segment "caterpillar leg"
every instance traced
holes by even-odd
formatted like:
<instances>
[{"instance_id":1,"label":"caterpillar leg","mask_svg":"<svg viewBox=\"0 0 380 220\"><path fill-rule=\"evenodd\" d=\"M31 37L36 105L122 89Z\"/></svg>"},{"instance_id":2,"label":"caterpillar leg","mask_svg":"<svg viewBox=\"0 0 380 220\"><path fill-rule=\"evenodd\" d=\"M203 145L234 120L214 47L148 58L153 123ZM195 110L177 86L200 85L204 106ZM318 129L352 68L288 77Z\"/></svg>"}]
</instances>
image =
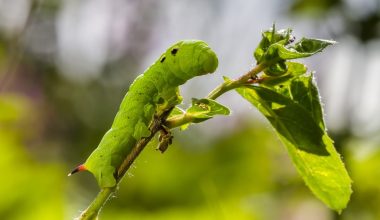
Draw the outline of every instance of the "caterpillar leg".
<instances>
[{"instance_id":1,"label":"caterpillar leg","mask_svg":"<svg viewBox=\"0 0 380 220\"><path fill-rule=\"evenodd\" d=\"M156 149L163 153L167 150L168 146L172 144L172 141L173 137L169 129L164 126L161 126L159 137L159 143Z\"/></svg>"}]
</instances>

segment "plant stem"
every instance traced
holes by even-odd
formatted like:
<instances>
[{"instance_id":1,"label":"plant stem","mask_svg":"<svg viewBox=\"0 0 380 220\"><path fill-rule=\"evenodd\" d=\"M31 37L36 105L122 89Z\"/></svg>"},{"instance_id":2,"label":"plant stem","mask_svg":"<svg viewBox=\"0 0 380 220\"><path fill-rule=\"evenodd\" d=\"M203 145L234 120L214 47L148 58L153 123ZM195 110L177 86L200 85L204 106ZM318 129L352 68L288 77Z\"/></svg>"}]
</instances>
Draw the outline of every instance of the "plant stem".
<instances>
[{"instance_id":1,"label":"plant stem","mask_svg":"<svg viewBox=\"0 0 380 220\"><path fill-rule=\"evenodd\" d=\"M185 113L183 114L174 116L169 119L165 121L165 127L169 128L170 129L177 127L179 127L185 124L190 123L194 120L193 117L189 116L189 115Z\"/></svg>"},{"instance_id":2,"label":"plant stem","mask_svg":"<svg viewBox=\"0 0 380 220\"><path fill-rule=\"evenodd\" d=\"M160 116L155 118L149 128L152 134L148 137L143 138L139 140L131 152L125 159L120 167L119 167L117 175L117 183L115 187L109 188L102 188L95 198L86 210L80 215L79 220L91 220L96 219L101 209L104 205L117 189L117 186L123 177L135 160L139 155L145 147L155 135L162 127L163 125L171 129L171 128L178 127L184 124L191 122L193 119L185 114L174 117L170 120L165 120L170 112L171 111L167 111ZM238 80L226 81L214 89L207 97L209 99L215 99L217 98L226 92L246 84L250 84L255 82L256 75L265 69L267 65L259 64L242 76Z\"/></svg>"},{"instance_id":3,"label":"plant stem","mask_svg":"<svg viewBox=\"0 0 380 220\"><path fill-rule=\"evenodd\" d=\"M98 214L104 205L116 190L116 187L112 187L114 188L102 188L95 198L86 210L82 212L79 218L81 220L92 220L97 219Z\"/></svg>"},{"instance_id":4,"label":"plant stem","mask_svg":"<svg viewBox=\"0 0 380 220\"><path fill-rule=\"evenodd\" d=\"M251 84L259 81L259 79L257 79L257 74L264 70L265 69L267 65L266 65L262 63L257 65L252 69L242 76L236 80L227 80L221 84L209 93L209 94L206 98L215 100L217 98L223 94L231 90L242 86L247 84ZM177 127L179 127L185 124L190 123L195 119L189 115L185 113L183 114L174 116L170 118L165 121L165 125L166 127L171 129Z\"/></svg>"},{"instance_id":5,"label":"plant stem","mask_svg":"<svg viewBox=\"0 0 380 220\"><path fill-rule=\"evenodd\" d=\"M214 89L207 97L207 98L215 100L215 99L226 92L241 86L245 84L251 84L250 80L254 80L256 78L257 74L264 70L267 66L263 63L257 65L252 69L242 76L236 80L228 81L226 81Z\"/></svg>"}]
</instances>

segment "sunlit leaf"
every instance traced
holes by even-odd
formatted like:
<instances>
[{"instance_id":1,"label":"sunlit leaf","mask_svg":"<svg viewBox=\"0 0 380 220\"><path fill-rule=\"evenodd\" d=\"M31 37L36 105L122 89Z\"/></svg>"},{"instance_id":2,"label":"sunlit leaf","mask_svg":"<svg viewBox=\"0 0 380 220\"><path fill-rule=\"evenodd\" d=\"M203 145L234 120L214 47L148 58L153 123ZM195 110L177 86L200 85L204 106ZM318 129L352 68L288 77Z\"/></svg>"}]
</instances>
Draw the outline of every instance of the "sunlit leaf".
<instances>
[{"instance_id":1,"label":"sunlit leaf","mask_svg":"<svg viewBox=\"0 0 380 220\"><path fill-rule=\"evenodd\" d=\"M274 79L270 81L266 82L264 81L263 85L285 96L300 105L304 108L310 113L316 123L325 131L325 126L323 117L323 113L320 98L317 87L314 80L312 74L308 75L298 75L292 74L288 76L289 77L284 76L276 80Z\"/></svg>"},{"instance_id":2,"label":"sunlit leaf","mask_svg":"<svg viewBox=\"0 0 380 220\"><path fill-rule=\"evenodd\" d=\"M170 116L169 114L168 118L173 117L184 114L185 112L184 110L176 106L170 113Z\"/></svg>"},{"instance_id":3,"label":"sunlit leaf","mask_svg":"<svg viewBox=\"0 0 380 220\"><path fill-rule=\"evenodd\" d=\"M187 115L195 119L197 119L192 122L196 123L209 119L216 115L228 115L230 114L230 110L226 107L222 105L214 100L203 98L205 99L193 99L192 104L192 105L186 112Z\"/></svg>"},{"instance_id":4,"label":"sunlit leaf","mask_svg":"<svg viewBox=\"0 0 380 220\"><path fill-rule=\"evenodd\" d=\"M257 47L254 52L254 56L257 62L258 63L262 62L264 58L263 56L265 55L269 47L273 44L277 43L281 45L287 45L293 37L291 35L292 30L290 29L284 29L276 30L274 25L272 28L266 31L262 32L262 39Z\"/></svg>"},{"instance_id":5,"label":"sunlit leaf","mask_svg":"<svg viewBox=\"0 0 380 220\"><path fill-rule=\"evenodd\" d=\"M286 62L287 70L287 72L281 76L267 77L261 82L261 85L272 87L277 86L275 85L280 85L285 82L293 78L306 73L307 69L307 68L304 64L293 62Z\"/></svg>"},{"instance_id":6,"label":"sunlit leaf","mask_svg":"<svg viewBox=\"0 0 380 220\"><path fill-rule=\"evenodd\" d=\"M325 48L330 45L332 45L336 43L336 42L331 40L317 39L303 38L295 44L295 50L301 53L309 53L314 54L320 52Z\"/></svg>"},{"instance_id":7,"label":"sunlit leaf","mask_svg":"<svg viewBox=\"0 0 380 220\"><path fill-rule=\"evenodd\" d=\"M281 61L271 65L264 70L264 72L266 75L273 76L280 76L286 74L288 68L285 62L283 61Z\"/></svg>"},{"instance_id":8,"label":"sunlit leaf","mask_svg":"<svg viewBox=\"0 0 380 220\"><path fill-rule=\"evenodd\" d=\"M279 75L278 72L284 73L286 69L283 64L286 60L293 59L303 58L311 56L321 51L328 46L336 43L335 41L320 39L303 38L299 41L293 45L292 44L295 38L291 34L291 29L283 29L277 31L274 26L272 28L262 33L262 39L257 47L254 52L254 56L258 64L264 62L270 65L266 71L271 75L270 73L278 73L273 75Z\"/></svg>"},{"instance_id":9,"label":"sunlit leaf","mask_svg":"<svg viewBox=\"0 0 380 220\"><path fill-rule=\"evenodd\" d=\"M238 93L255 106L270 122L275 129L281 140L286 146L294 164L307 185L316 196L323 201L326 205L335 210L340 211L345 208L349 200L351 193L351 181L338 153L333 146L333 142L328 136L324 128L318 125L311 114L314 110L309 110L311 106L315 107L314 104L304 107L304 101L298 103L286 96L278 93L268 88L253 86L237 88ZM298 88L298 83L294 88ZM297 97L299 93L296 93Z\"/></svg>"},{"instance_id":10,"label":"sunlit leaf","mask_svg":"<svg viewBox=\"0 0 380 220\"><path fill-rule=\"evenodd\" d=\"M314 120L322 129L326 130L325 127L322 108L320 98L317 87L314 80L312 74L307 76L302 76L298 77L291 81L290 87L290 91L292 95L292 99L297 103L308 110L312 116Z\"/></svg>"},{"instance_id":11,"label":"sunlit leaf","mask_svg":"<svg viewBox=\"0 0 380 220\"><path fill-rule=\"evenodd\" d=\"M205 98L203 99L197 99L193 98L192 102L192 106L185 111L177 107L173 109L167 120L175 123L180 122L180 130L184 130L192 123L199 123L212 118L216 115L230 115L230 110L226 107L219 103L214 100Z\"/></svg>"},{"instance_id":12,"label":"sunlit leaf","mask_svg":"<svg viewBox=\"0 0 380 220\"><path fill-rule=\"evenodd\" d=\"M279 43L273 44L268 48L268 51L266 56L268 60L271 59L276 59L285 60L303 58L311 56L321 51L328 46L336 43L335 41L316 39L308 39L304 38L300 40L300 41L296 43L294 47L284 45Z\"/></svg>"},{"instance_id":13,"label":"sunlit leaf","mask_svg":"<svg viewBox=\"0 0 380 220\"><path fill-rule=\"evenodd\" d=\"M240 94L249 101L253 103L267 118L275 128L279 134L287 138L298 147L297 148L313 153L323 155L329 155L322 143L322 136L324 135L324 131L316 124L307 110L286 97L266 88L255 86L251 86L249 87L236 89Z\"/></svg>"}]
</instances>

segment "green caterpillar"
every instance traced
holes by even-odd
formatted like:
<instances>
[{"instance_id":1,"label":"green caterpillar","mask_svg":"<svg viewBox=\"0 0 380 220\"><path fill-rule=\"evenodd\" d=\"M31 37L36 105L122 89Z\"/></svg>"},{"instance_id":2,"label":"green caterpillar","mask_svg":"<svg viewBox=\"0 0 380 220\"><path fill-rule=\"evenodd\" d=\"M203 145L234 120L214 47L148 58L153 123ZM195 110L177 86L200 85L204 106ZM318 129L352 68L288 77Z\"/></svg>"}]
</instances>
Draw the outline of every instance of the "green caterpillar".
<instances>
[{"instance_id":1,"label":"green caterpillar","mask_svg":"<svg viewBox=\"0 0 380 220\"><path fill-rule=\"evenodd\" d=\"M166 112L166 113L182 101L178 86L182 85L188 80L194 77L214 72L218 65L218 59L216 55L208 46L205 42L197 40L185 40L176 43L165 51L157 61L153 64L142 74L136 78L123 100L113 122L111 129L106 132L98 146L87 159L85 163L74 169L69 175L79 171L88 170L94 175L98 183L101 188L112 187L116 185L117 172L124 159L130 152L140 138L151 136L151 132L148 128L155 115L159 116Z\"/></svg>"}]
</instances>

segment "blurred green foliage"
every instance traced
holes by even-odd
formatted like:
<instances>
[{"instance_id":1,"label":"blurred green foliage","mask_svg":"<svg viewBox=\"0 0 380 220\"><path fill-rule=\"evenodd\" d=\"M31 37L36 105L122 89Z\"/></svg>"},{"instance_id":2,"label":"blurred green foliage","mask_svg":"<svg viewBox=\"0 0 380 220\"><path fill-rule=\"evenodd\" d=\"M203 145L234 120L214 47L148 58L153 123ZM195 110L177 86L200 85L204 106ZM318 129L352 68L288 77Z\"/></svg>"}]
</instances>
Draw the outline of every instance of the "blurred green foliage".
<instances>
[{"instance_id":1,"label":"blurred green foliage","mask_svg":"<svg viewBox=\"0 0 380 220\"><path fill-rule=\"evenodd\" d=\"M354 182L353 189L354 193L350 203L347 209L343 214L342 219L352 220L355 219L380 219L380 211L379 207L380 201L380 188L378 181L380 178L380 145L374 141L351 139L347 142L346 146L347 162L348 168L351 172Z\"/></svg>"},{"instance_id":2,"label":"blurred green foliage","mask_svg":"<svg viewBox=\"0 0 380 220\"><path fill-rule=\"evenodd\" d=\"M52 219L63 218L64 212L64 179L62 165L57 162L48 162L35 158L31 153L32 149L28 148L28 144L36 133L35 132L38 127L38 120L32 116L36 114L29 101L23 97L16 95L0 95L0 144L1 148L0 161L2 180L0 184L0 219Z\"/></svg>"}]
</instances>

